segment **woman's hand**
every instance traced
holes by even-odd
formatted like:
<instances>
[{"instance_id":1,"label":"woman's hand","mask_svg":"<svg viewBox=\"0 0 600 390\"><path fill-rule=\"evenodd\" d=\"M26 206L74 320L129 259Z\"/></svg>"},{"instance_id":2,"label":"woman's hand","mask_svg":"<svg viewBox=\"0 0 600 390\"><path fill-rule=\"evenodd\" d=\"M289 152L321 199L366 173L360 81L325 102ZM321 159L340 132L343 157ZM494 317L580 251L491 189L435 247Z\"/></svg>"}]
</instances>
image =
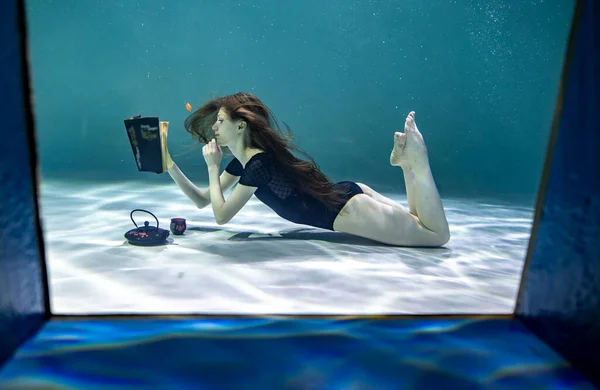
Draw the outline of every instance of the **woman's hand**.
<instances>
[{"instance_id":1,"label":"woman's hand","mask_svg":"<svg viewBox=\"0 0 600 390\"><path fill-rule=\"evenodd\" d=\"M206 162L209 168L212 167L219 167L221 162L222 157L222 153L221 149L216 142L217 141L213 138L210 142L203 147L203 154Z\"/></svg>"}]
</instances>

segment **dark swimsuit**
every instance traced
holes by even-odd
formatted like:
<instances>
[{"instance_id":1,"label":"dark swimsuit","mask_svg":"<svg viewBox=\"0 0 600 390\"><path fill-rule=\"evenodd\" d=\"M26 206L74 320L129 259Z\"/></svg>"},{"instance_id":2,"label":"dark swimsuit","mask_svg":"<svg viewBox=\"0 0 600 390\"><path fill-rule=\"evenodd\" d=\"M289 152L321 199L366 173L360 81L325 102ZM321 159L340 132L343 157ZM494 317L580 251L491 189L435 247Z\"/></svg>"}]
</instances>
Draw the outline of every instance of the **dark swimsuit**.
<instances>
[{"instance_id":1,"label":"dark swimsuit","mask_svg":"<svg viewBox=\"0 0 600 390\"><path fill-rule=\"evenodd\" d=\"M350 198L363 192L355 182L349 181L344 181L334 184L332 188L341 188L347 191L344 195L345 202L334 210L328 210L322 202L312 197L298 193L291 182L277 167L275 163L266 152L260 152L252 157L244 168L236 157L228 164L225 170L231 175L240 177L239 183L246 186L257 187L255 194L257 198L281 217L292 222L332 230L334 221L340 211Z\"/></svg>"}]
</instances>

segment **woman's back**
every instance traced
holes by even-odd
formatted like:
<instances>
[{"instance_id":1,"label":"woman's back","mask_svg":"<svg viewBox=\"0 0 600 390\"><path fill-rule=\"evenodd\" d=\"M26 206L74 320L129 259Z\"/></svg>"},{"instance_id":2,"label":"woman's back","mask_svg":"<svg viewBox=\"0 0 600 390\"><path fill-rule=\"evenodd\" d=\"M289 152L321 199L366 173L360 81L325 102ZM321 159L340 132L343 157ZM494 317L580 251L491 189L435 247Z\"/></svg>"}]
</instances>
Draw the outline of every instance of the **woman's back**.
<instances>
[{"instance_id":1,"label":"woman's back","mask_svg":"<svg viewBox=\"0 0 600 390\"><path fill-rule=\"evenodd\" d=\"M244 168L236 157L226 166L226 171L232 175L240 177L239 184L252 187L257 187L255 194L258 199L283 218L292 222L326 229L333 230L333 221L339 210L328 210L324 203L315 198L297 191L293 182L287 178L274 159L266 151L253 155Z\"/></svg>"}]
</instances>

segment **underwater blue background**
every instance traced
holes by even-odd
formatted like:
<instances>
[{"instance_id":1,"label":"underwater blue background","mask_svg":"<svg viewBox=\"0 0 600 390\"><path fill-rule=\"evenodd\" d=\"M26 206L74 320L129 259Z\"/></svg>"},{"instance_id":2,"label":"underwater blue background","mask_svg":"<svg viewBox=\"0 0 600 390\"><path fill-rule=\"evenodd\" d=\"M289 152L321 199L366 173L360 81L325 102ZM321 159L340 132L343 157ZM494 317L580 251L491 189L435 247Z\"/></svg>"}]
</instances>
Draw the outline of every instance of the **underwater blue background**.
<instances>
[{"instance_id":1,"label":"underwater blue background","mask_svg":"<svg viewBox=\"0 0 600 390\"><path fill-rule=\"evenodd\" d=\"M574 2L558 0L510 2L500 1L466 1L426 2L412 0L279 2L274 0L201 2L53 1L26 1L36 122L43 180L54 178L94 181L132 180L171 183L169 176L137 172L122 120L138 113L170 121L169 146L175 161L192 181L209 181L201 152L182 125L188 113L184 105L188 101L196 108L211 96L246 91L253 92L272 108L279 120L290 124L299 146L309 153L331 179L362 181L381 191L405 192L400 168L389 166L394 131L402 131L406 113L415 109L417 123L427 142L433 173L442 196L489 197L503 200L518 199L532 206L537 192L555 104Z\"/></svg>"}]
</instances>

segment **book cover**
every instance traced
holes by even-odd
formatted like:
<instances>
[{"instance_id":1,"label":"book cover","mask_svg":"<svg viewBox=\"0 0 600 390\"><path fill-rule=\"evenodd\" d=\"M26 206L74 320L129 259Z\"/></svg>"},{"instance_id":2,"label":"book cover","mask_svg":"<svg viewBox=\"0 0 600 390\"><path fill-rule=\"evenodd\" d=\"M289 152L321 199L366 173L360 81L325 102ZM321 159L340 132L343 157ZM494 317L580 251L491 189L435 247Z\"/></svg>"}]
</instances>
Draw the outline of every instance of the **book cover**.
<instances>
[{"instance_id":1,"label":"book cover","mask_svg":"<svg viewBox=\"0 0 600 390\"><path fill-rule=\"evenodd\" d=\"M169 122L160 121L158 117L142 117L139 115L124 120L126 130L132 149L135 160L139 171L161 173L167 171L167 139Z\"/></svg>"}]
</instances>

